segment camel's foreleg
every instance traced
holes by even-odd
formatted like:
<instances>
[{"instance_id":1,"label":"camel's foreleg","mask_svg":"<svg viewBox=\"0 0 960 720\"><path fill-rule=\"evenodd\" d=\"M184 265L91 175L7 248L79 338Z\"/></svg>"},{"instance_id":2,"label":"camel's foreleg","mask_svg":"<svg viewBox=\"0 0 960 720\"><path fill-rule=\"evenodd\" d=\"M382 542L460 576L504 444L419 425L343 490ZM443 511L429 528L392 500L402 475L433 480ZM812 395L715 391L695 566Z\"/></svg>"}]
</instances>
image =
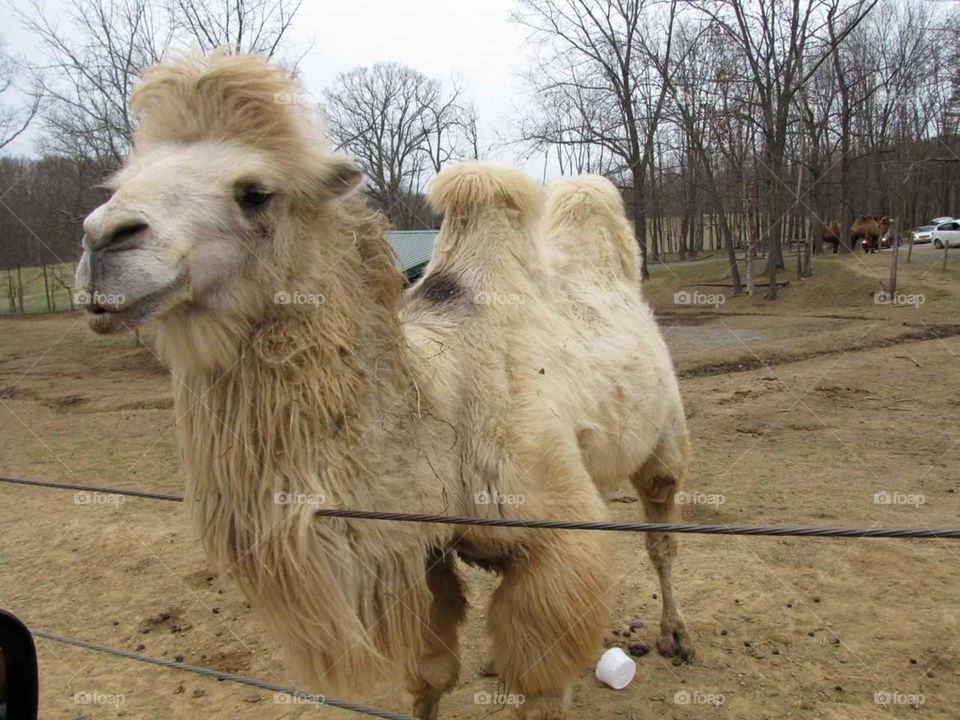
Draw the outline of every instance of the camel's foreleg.
<instances>
[{"instance_id":1,"label":"camel's foreleg","mask_svg":"<svg viewBox=\"0 0 960 720\"><path fill-rule=\"evenodd\" d=\"M541 531L531 539L531 545L512 557L492 601L489 617L489 629L493 637L495 666L504 684L502 696L492 701L514 706L522 720L559 720L564 718L572 684L576 677L597 661L608 616L607 593L611 584L607 540L598 533L555 531Z\"/></svg>"}]
</instances>

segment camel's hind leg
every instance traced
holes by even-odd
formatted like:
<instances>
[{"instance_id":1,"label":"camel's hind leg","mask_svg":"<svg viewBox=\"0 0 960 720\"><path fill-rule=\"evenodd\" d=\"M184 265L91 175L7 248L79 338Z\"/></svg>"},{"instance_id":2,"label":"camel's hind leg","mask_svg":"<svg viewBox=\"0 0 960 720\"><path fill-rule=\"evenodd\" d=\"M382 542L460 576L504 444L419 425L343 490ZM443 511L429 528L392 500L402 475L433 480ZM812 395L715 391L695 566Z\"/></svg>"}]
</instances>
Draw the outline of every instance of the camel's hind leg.
<instances>
[{"instance_id":1,"label":"camel's hind leg","mask_svg":"<svg viewBox=\"0 0 960 720\"><path fill-rule=\"evenodd\" d=\"M676 516L675 497L680 490L690 462L690 446L688 436L684 433L678 437L661 442L653 456L631 477L631 481L640 496L648 522L673 522ZM662 655L676 657L684 661L692 659L695 653L691 638L674 596L672 577L672 566L677 548L677 541L672 534L660 532L647 532L646 539L648 554L658 574L662 599L662 616L657 648Z\"/></svg>"},{"instance_id":2,"label":"camel's hind leg","mask_svg":"<svg viewBox=\"0 0 960 720\"><path fill-rule=\"evenodd\" d=\"M457 630L465 615L466 601L461 580L457 572L451 555L438 550L427 558L427 584L433 596L428 624L424 628L424 650L417 665L408 676L407 688L414 698L413 714L420 720L435 720L438 716L439 701L442 695L454 687L459 676L460 662L457 650Z\"/></svg>"},{"instance_id":3,"label":"camel's hind leg","mask_svg":"<svg viewBox=\"0 0 960 720\"><path fill-rule=\"evenodd\" d=\"M489 615L489 629L493 637L495 665L504 684L505 703L514 704L522 720L559 720L564 717L573 680L597 661L608 614L606 597L612 581L607 567L609 555L606 540L601 533L558 531L537 531L541 534L526 547L509 558L501 583L493 597Z\"/></svg>"}]
</instances>

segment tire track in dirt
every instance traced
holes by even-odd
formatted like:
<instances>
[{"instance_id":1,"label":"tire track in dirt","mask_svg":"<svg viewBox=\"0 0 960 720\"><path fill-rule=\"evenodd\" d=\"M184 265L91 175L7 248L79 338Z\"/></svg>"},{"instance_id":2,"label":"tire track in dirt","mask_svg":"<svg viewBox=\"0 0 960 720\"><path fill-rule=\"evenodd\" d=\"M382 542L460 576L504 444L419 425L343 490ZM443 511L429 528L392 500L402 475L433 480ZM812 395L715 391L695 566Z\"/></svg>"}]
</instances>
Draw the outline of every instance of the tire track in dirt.
<instances>
[{"instance_id":1,"label":"tire track in dirt","mask_svg":"<svg viewBox=\"0 0 960 720\"><path fill-rule=\"evenodd\" d=\"M884 337L849 348L822 349L810 351L766 356L760 355L741 359L701 364L677 371L678 377L702 377L746 372L767 367L792 363L820 357L825 357L847 353L863 352L917 342L949 338L960 335L960 324L927 325L922 329L892 337Z\"/></svg>"}]
</instances>

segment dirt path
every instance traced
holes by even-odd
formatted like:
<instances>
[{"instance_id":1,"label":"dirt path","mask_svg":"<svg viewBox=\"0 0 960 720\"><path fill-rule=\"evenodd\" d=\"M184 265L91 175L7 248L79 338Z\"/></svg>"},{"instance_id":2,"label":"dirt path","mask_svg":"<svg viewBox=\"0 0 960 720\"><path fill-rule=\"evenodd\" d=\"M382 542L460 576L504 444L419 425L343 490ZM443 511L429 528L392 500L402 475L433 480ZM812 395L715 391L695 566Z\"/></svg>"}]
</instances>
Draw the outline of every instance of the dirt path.
<instances>
[{"instance_id":1,"label":"dirt path","mask_svg":"<svg viewBox=\"0 0 960 720\"><path fill-rule=\"evenodd\" d=\"M777 306L732 299L716 313L676 308L658 279L650 287L678 365L696 449L696 464L686 491L699 502L684 507L684 518L697 522L943 527L960 524L960 449L955 430L960 422L960 347L953 296L935 298L916 311L868 306L854 287L856 303L820 303L822 289L812 282ZM585 667L574 697L573 718L815 718L960 717L960 543L944 541L834 540L684 536L674 582L699 648L695 663L677 667L652 652L638 658L638 678L622 692L604 689ZM231 582L211 574L178 504L0 485L1 566L0 603L36 628L283 683L289 682L276 649ZM76 315L0 321L0 473L179 492L184 479L174 438L168 379L161 365L127 338L91 336ZM286 703L266 693L39 641L44 718L349 718L350 714L321 707ZM610 599L609 644L652 646L658 621L657 583L639 535L619 535L613 560L621 576ZM472 606L463 634L461 683L444 703L442 718L509 717L503 708L478 703L477 692L496 690L496 681L477 674L486 655L483 612L496 579L467 568ZM372 693L367 703L408 712L406 694L396 689ZM614 520L636 519L639 506L627 493L611 506ZM849 318L810 317L832 312Z\"/></svg>"}]
</instances>

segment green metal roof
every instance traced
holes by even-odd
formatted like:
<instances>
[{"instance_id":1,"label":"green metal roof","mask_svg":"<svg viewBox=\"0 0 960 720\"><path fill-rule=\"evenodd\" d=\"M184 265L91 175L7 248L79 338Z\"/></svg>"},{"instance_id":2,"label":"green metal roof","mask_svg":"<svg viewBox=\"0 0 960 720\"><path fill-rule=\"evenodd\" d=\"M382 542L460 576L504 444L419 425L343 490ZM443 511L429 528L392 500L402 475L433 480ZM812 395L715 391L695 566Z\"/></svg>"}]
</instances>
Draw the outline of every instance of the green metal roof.
<instances>
[{"instance_id":1,"label":"green metal roof","mask_svg":"<svg viewBox=\"0 0 960 720\"><path fill-rule=\"evenodd\" d=\"M438 233L436 230L408 230L406 231L387 231L387 237L397 254L397 267L410 277L418 274L431 257L433 243Z\"/></svg>"}]
</instances>

